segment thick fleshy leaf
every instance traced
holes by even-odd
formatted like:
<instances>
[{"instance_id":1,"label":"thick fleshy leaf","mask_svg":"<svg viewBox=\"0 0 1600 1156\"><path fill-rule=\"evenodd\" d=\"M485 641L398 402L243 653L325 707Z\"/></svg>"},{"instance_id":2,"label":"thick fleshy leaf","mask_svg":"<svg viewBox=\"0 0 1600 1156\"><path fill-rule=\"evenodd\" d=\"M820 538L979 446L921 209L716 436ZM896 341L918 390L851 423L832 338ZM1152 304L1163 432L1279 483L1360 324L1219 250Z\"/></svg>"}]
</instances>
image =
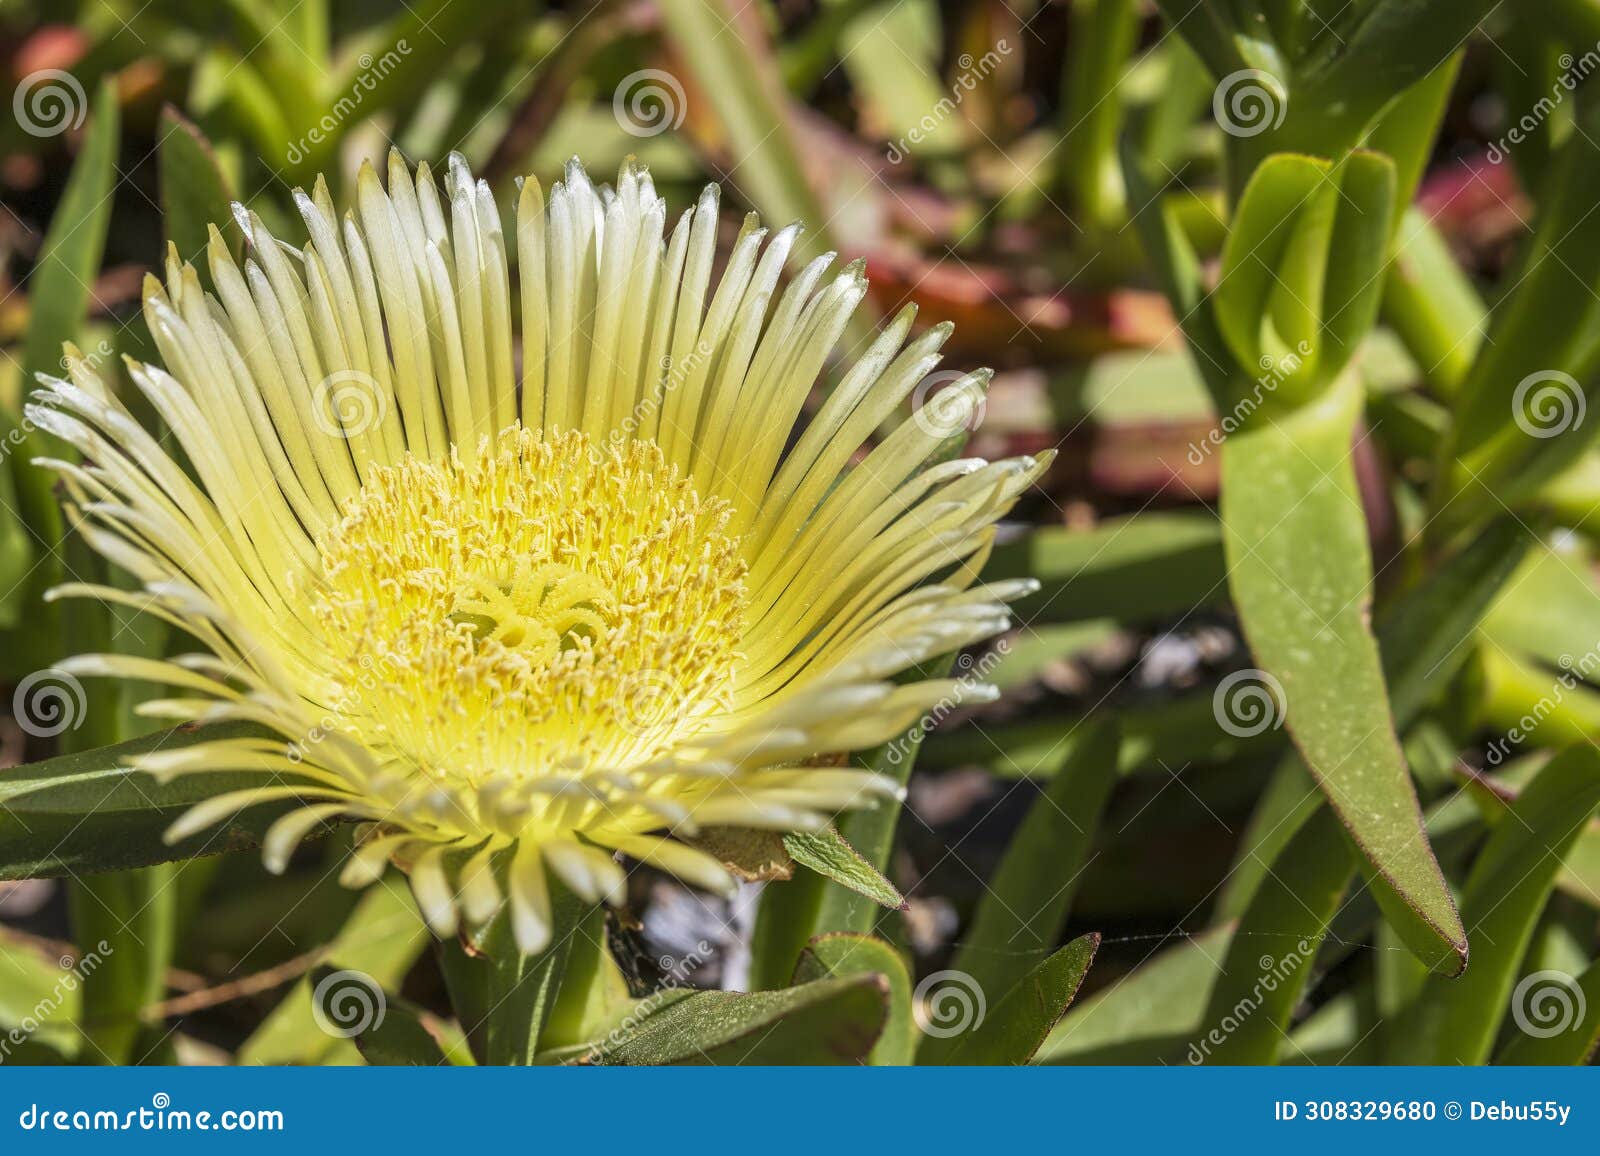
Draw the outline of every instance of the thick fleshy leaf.
<instances>
[{"instance_id":1,"label":"thick fleshy leaf","mask_svg":"<svg viewBox=\"0 0 1600 1156\"><path fill-rule=\"evenodd\" d=\"M1313 962L1354 874L1354 858L1342 824L1325 806L1289 841L1240 920L1212 992L1202 1030L1192 1042L1189 1055L1192 1063L1225 1064L1271 1064L1287 1037L1291 1016L1311 977Z\"/></svg>"},{"instance_id":2,"label":"thick fleshy leaf","mask_svg":"<svg viewBox=\"0 0 1600 1156\"><path fill-rule=\"evenodd\" d=\"M1480 350L1489 312L1466 272L1459 265L1446 240L1425 212L1411 207L1403 215L1392 246L1393 258L1385 275L1383 315L1407 345L1429 381L1441 395L1450 396L1459 390Z\"/></svg>"},{"instance_id":3,"label":"thick fleshy leaf","mask_svg":"<svg viewBox=\"0 0 1600 1156\"><path fill-rule=\"evenodd\" d=\"M956 1035L929 1035L918 1052L919 1062L958 1065L1019 1065L1029 1063L1070 1006L1092 962L1100 941L1099 934L1088 934L1072 941L1038 965L1006 994L987 1015ZM930 1054L929 1043L950 1041L951 1046Z\"/></svg>"},{"instance_id":4,"label":"thick fleshy leaf","mask_svg":"<svg viewBox=\"0 0 1600 1156\"><path fill-rule=\"evenodd\" d=\"M899 907L905 900L881 874L889 858L900 811L899 805L884 804L843 814L836 830L785 838L786 849L799 866L791 879L767 884L763 891L752 942L751 984L758 988L776 988L788 983L801 951L813 937L831 932L869 933L883 906ZM863 767L906 783L921 747L921 727L906 736L857 758Z\"/></svg>"},{"instance_id":5,"label":"thick fleshy leaf","mask_svg":"<svg viewBox=\"0 0 1600 1156\"><path fill-rule=\"evenodd\" d=\"M1408 213L1435 149L1442 121L1450 105L1450 98L1458 78L1464 51L1458 50L1444 62L1397 96L1386 108L1366 140L1366 147L1391 159L1396 169L1394 218L1396 222Z\"/></svg>"},{"instance_id":6,"label":"thick fleshy leaf","mask_svg":"<svg viewBox=\"0 0 1600 1156\"><path fill-rule=\"evenodd\" d=\"M1398 730L1407 730L1471 655L1470 639L1491 614L1496 598L1516 585L1519 567L1536 542L1536 535L1523 520L1507 514L1486 524L1477 535L1424 580L1388 606L1375 625L1391 707Z\"/></svg>"},{"instance_id":7,"label":"thick fleshy leaf","mask_svg":"<svg viewBox=\"0 0 1600 1156\"><path fill-rule=\"evenodd\" d=\"M114 84L107 80L97 95L83 146L51 222L33 272L26 283L30 307L30 320L24 351L24 380L31 383L38 372L59 373L63 343L76 337L83 328L100 267L110 221L119 137L119 104ZM48 477L38 484L48 490Z\"/></svg>"},{"instance_id":8,"label":"thick fleshy leaf","mask_svg":"<svg viewBox=\"0 0 1600 1156\"><path fill-rule=\"evenodd\" d=\"M231 225L230 203L233 199L210 145L198 128L170 105L162 110L159 128L158 159L164 235L177 249L181 259L203 266L208 239L208 226L215 224L228 237L238 238ZM237 259L237 242L231 246Z\"/></svg>"},{"instance_id":9,"label":"thick fleshy leaf","mask_svg":"<svg viewBox=\"0 0 1600 1156\"><path fill-rule=\"evenodd\" d=\"M1222 258L1222 268L1212 300L1219 326L1237 363L1254 374L1292 351L1316 317L1302 318L1285 333L1278 327L1288 320L1275 307L1275 303L1292 302L1300 310L1315 313L1320 297L1321 276L1307 284L1284 284L1277 272L1286 267L1300 232L1314 230L1322 234L1321 243L1324 253L1338 190L1331 177L1332 163L1319 158L1283 153L1268 158L1255 171L1236 206Z\"/></svg>"},{"instance_id":10,"label":"thick fleshy leaf","mask_svg":"<svg viewBox=\"0 0 1600 1156\"><path fill-rule=\"evenodd\" d=\"M225 724L203 728L180 728L106 747L0 771L0 880L112 871L220 853L256 845L269 826L290 804L268 803L250 807L231 820L169 845L162 838L167 828L194 804L228 791L283 784L283 778L266 772L212 772L179 776L166 783L125 766L128 756L256 732L247 726ZM69 691L74 683L63 680L59 685Z\"/></svg>"},{"instance_id":11,"label":"thick fleshy leaf","mask_svg":"<svg viewBox=\"0 0 1600 1156\"><path fill-rule=\"evenodd\" d=\"M472 1061L458 1030L419 1007L392 995L387 995L383 1017L373 1017L368 1027L356 1033L354 1042L363 1059L371 1066L423 1066L470 1065ZM311 977L313 985L336 980L335 969L324 966L314 970Z\"/></svg>"},{"instance_id":12,"label":"thick fleshy leaf","mask_svg":"<svg viewBox=\"0 0 1600 1156\"><path fill-rule=\"evenodd\" d=\"M883 907L894 909L902 908L905 903L904 897L882 873L853 847L836 828L831 826L819 832L793 832L783 835L783 845L795 862L809 868L821 876Z\"/></svg>"},{"instance_id":13,"label":"thick fleshy leaf","mask_svg":"<svg viewBox=\"0 0 1600 1156\"><path fill-rule=\"evenodd\" d=\"M1063 106L1059 117L1065 130L1057 163L1072 196L1075 220L1083 227L1106 229L1119 228L1126 216L1125 195L1117 148L1128 103L1119 90L1138 42L1141 20L1140 6L1132 0L1099 0L1072 6L1067 58L1063 71Z\"/></svg>"},{"instance_id":14,"label":"thick fleshy leaf","mask_svg":"<svg viewBox=\"0 0 1600 1156\"><path fill-rule=\"evenodd\" d=\"M1383 264L1388 251L1396 183L1394 162L1376 153L1355 152L1337 165L1319 158L1287 154L1268 157L1254 173L1237 208L1223 256L1223 269L1213 300L1219 325L1239 365L1251 379L1264 372L1272 391L1287 400L1305 399L1335 378L1370 331L1381 295Z\"/></svg>"},{"instance_id":15,"label":"thick fleshy leaf","mask_svg":"<svg viewBox=\"0 0 1600 1156\"><path fill-rule=\"evenodd\" d=\"M15 481L9 468L0 468L0 507L8 512L0 522L0 630L9 631L16 627L28 605L26 576L32 564L33 546L26 530L19 517L10 512L18 509ZM1 669L16 669L15 660ZM0 424L11 425L9 417L0 419Z\"/></svg>"},{"instance_id":16,"label":"thick fleshy leaf","mask_svg":"<svg viewBox=\"0 0 1600 1156\"><path fill-rule=\"evenodd\" d=\"M1310 772L1372 866L1380 898L1410 948L1433 967L1457 973L1466 964L1467 942L1454 903L1423 832L1421 812L1392 718L1378 647L1369 627L1372 569L1366 523L1350 460L1350 445L1360 398L1357 384L1348 377L1315 404L1231 438L1224 447L1222 507L1232 589L1247 640L1262 671L1281 688L1285 723Z\"/></svg>"},{"instance_id":17,"label":"thick fleshy leaf","mask_svg":"<svg viewBox=\"0 0 1600 1156\"><path fill-rule=\"evenodd\" d=\"M1460 979L1429 978L1396 1035L1394 1059L1404 1063L1481 1064L1488 1059L1503 1017L1519 1010L1513 1005L1517 970L1554 883L1564 855L1580 835L1600 801L1600 753L1588 745L1570 749L1547 764L1513 802L1509 816L1496 825L1482 853L1476 859L1464 889L1462 910L1474 947L1472 965Z\"/></svg>"},{"instance_id":18,"label":"thick fleshy leaf","mask_svg":"<svg viewBox=\"0 0 1600 1156\"><path fill-rule=\"evenodd\" d=\"M1023 980L1043 982L1036 969L1058 944L1078 882L1117 775L1118 733L1111 724L1092 724L1062 744L1059 766L1035 800L986 888L969 927L964 930L950 968L967 975L992 1005L1000 1005ZM970 1043L965 1036L930 1036L919 1050L919 1061L948 1063Z\"/></svg>"},{"instance_id":19,"label":"thick fleshy leaf","mask_svg":"<svg viewBox=\"0 0 1600 1156\"><path fill-rule=\"evenodd\" d=\"M1447 4L1420 3L1415 0L1374 0L1360 5L1341 5L1330 14L1335 23L1331 34L1309 60L1302 76L1298 78L1294 96L1300 102L1358 132L1394 95L1423 79L1458 51L1477 26L1496 6L1493 0L1454 0Z\"/></svg>"},{"instance_id":20,"label":"thick fleshy leaf","mask_svg":"<svg viewBox=\"0 0 1600 1156\"><path fill-rule=\"evenodd\" d=\"M1450 529L1486 510L1516 505L1574 463L1592 443L1600 424L1584 416L1598 399L1594 379L1584 380L1590 334L1600 311L1600 222L1593 210L1593 190L1600 178L1600 107L1584 101L1579 118L1540 189L1538 227L1530 239L1515 280L1516 292L1505 294L1496 308L1488 338L1461 391L1453 442L1435 494L1438 531Z\"/></svg>"},{"instance_id":21,"label":"thick fleshy leaf","mask_svg":"<svg viewBox=\"0 0 1600 1156\"><path fill-rule=\"evenodd\" d=\"M1147 513L1109 521L1085 533L1046 527L996 549L984 574L990 580L1033 576L1042 583L1040 591L1015 603L1015 612L1029 623L1080 621L1101 618L1138 622L1162 618L1226 601L1226 570L1219 522L1208 513Z\"/></svg>"},{"instance_id":22,"label":"thick fleshy leaf","mask_svg":"<svg viewBox=\"0 0 1600 1156\"><path fill-rule=\"evenodd\" d=\"M609 948L605 908L596 906L583 913L570 934L568 954L561 967L553 1005L539 1033L538 1044L540 1050L589 1041L603 1028L620 1019L630 1001L628 984ZM683 973L698 967L697 956L692 953L675 965Z\"/></svg>"},{"instance_id":23,"label":"thick fleshy leaf","mask_svg":"<svg viewBox=\"0 0 1600 1156\"><path fill-rule=\"evenodd\" d=\"M1396 729L1409 732L1425 705L1453 678L1474 651L1469 642L1492 603L1508 587L1536 537L1520 519L1508 515L1487 525L1475 539L1389 607L1376 626ZM1216 907L1217 919L1238 918L1266 875L1266 867L1315 810L1316 798L1308 794L1309 779L1299 755L1292 752L1282 761L1242 837Z\"/></svg>"},{"instance_id":24,"label":"thick fleshy leaf","mask_svg":"<svg viewBox=\"0 0 1600 1156\"><path fill-rule=\"evenodd\" d=\"M334 978L315 982L308 976L297 982L237 1052L239 1063L255 1065L308 1064L345 1064L360 1058L352 1040L358 1031L370 1029L386 999L384 992L397 990L425 947L429 937L403 879L389 876L367 889L328 946L325 961Z\"/></svg>"},{"instance_id":25,"label":"thick fleshy leaf","mask_svg":"<svg viewBox=\"0 0 1600 1156\"><path fill-rule=\"evenodd\" d=\"M525 1066L553 1044L544 1037L560 1004L569 966L573 969L556 1033L565 1044L596 1001L606 999L608 983L603 920L597 904L581 899L557 878L549 879L551 929L548 947L536 954L526 954L517 943L509 904L484 927L438 942L438 955L452 1003L477 1059L484 1064Z\"/></svg>"},{"instance_id":26,"label":"thick fleshy leaf","mask_svg":"<svg viewBox=\"0 0 1600 1156\"><path fill-rule=\"evenodd\" d=\"M1155 951L1135 969L1077 1005L1051 1032L1033 1060L1040 1064L1150 1064L1182 1061L1185 1050L1201 1029L1211 991L1219 974L1219 960L1227 950L1234 928L1230 925L1185 938L1164 950Z\"/></svg>"},{"instance_id":27,"label":"thick fleshy leaf","mask_svg":"<svg viewBox=\"0 0 1600 1156\"><path fill-rule=\"evenodd\" d=\"M745 994L707 991L682 996L652 1008L648 999L623 1026L576 1058L575 1062L638 1065L828 1065L864 1062L886 1025L889 1006L889 981L878 973L818 980L786 989Z\"/></svg>"},{"instance_id":28,"label":"thick fleshy leaf","mask_svg":"<svg viewBox=\"0 0 1600 1156\"><path fill-rule=\"evenodd\" d=\"M820 936L812 940L801 954L794 978L796 985L825 978L877 974L888 982L888 1013L883 1031L868 1057L873 1065L902 1066L911 1064L914 1055L916 1034L911 1005L912 988L910 976L901 955L886 942L871 936L842 932Z\"/></svg>"},{"instance_id":29,"label":"thick fleshy leaf","mask_svg":"<svg viewBox=\"0 0 1600 1156\"><path fill-rule=\"evenodd\" d=\"M1334 218L1328 242L1325 277L1321 295L1320 333L1308 339L1316 350L1316 371L1322 381L1329 381L1344 369L1373 328L1381 301L1383 280L1395 216L1397 175L1394 161L1378 152L1355 151L1335 167L1334 178L1338 184Z\"/></svg>"}]
</instances>

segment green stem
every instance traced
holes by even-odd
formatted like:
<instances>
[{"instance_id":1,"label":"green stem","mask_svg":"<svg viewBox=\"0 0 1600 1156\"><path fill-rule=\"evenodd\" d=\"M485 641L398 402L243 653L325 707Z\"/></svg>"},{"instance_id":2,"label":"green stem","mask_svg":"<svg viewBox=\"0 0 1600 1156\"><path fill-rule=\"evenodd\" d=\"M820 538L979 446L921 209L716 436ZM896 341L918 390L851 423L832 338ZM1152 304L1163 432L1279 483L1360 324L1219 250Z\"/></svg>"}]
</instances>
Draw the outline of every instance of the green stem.
<instances>
[{"instance_id":1,"label":"green stem","mask_svg":"<svg viewBox=\"0 0 1600 1156\"><path fill-rule=\"evenodd\" d=\"M463 1026L475 1058L482 1064L504 1066L530 1066L541 1048L584 918L592 910L554 879L550 879L553 931L550 947L535 956L522 955L512 936L509 913L505 910L467 946L457 939L437 943L440 964L454 1011Z\"/></svg>"},{"instance_id":2,"label":"green stem","mask_svg":"<svg viewBox=\"0 0 1600 1156\"><path fill-rule=\"evenodd\" d=\"M1069 46L1063 79L1063 115L1065 127L1060 173L1086 228L1116 229L1126 217L1126 198L1117 150L1126 108L1117 91L1134 48L1139 24L1139 7L1133 0L1075 0L1072 7Z\"/></svg>"},{"instance_id":3,"label":"green stem","mask_svg":"<svg viewBox=\"0 0 1600 1156\"><path fill-rule=\"evenodd\" d=\"M1571 672L1552 670L1521 661L1496 647L1484 647L1480 653L1484 682L1483 724L1488 731L1510 739L1513 746L1526 742L1553 748L1592 742L1600 732L1600 694L1588 688Z\"/></svg>"},{"instance_id":4,"label":"green stem","mask_svg":"<svg viewBox=\"0 0 1600 1156\"><path fill-rule=\"evenodd\" d=\"M1407 209L1393 246L1393 258L1386 274L1382 308L1384 319L1397 333L1437 394L1446 400L1456 397L1478 354L1489 314L1471 281L1456 262L1442 236L1421 210Z\"/></svg>"},{"instance_id":5,"label":"green stem","mask_svg":"<svg viewBox=\"0 0 1600 1156\"><path fill-rule=\"evenodd\" d=\"M84 969L81 1022L91 1058L118 1065L142 1060L153 1040L145 1038L142 1010L162 998L175 946L178 911L177 864L164 865L74 879L69 890L69 906L75 939L82 954L97 956L93 970ZM149 655L159 653L165 640L160 622L137 615L120 622L116 611L101 605L79 605L62 618L66 653L116 652ZM86 688L82 720L61 737L63 753L81 752L116 743L149 729L131 709L148 690L139 684L105 680ZM86 581L107 581L126 586L132 581L89 550L80 535L70 534L65 542L67 571Z\"/></svg>"},{"instance_id":6,"label":"green stem","mask_svg":"<svg viewBox=\"0 0 1600 1156\"><path fill-rule=\"evenodd\" d=\"M790 881L768 884L763 892L752 939L751 989L768 990L790 985L801 950L817 935L839 933L870 934L882 909L873 900L833 882L797 863ZM901 807L887 802L876 807L848 812L839 819L837 829L849 844L876 869L883 872L890 858ZM904 736L859 758L861 766L907 784L922 744L922 727L912 727ZM937 676L951 669L947 666L938 669L916 668L900 676L900 681L909 682Z\"/></svg>"}]
</instances>

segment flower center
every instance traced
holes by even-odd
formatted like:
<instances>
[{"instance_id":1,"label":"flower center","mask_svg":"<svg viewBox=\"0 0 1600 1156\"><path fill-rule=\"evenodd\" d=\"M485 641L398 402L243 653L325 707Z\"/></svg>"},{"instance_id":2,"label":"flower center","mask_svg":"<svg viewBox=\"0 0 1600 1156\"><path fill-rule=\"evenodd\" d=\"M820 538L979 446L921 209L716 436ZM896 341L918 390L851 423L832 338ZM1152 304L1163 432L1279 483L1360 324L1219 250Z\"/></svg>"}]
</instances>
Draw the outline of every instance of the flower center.
<instances>
[{"instance_id":1,"label":"flower center","mask_svg":"<svg viewBox=\"0 0 1600 1156\"><path fill-rule=\"evenodd\" d=\"M578 631L587 630L592 637L602 637L607 623L599 608L615 609L609 592L598 579L558 562L538 564L526 557L518 557L509 576L468 575L465 588L458 591L452 619L471 625L477 635L527 652L546 662L554 659L570 637L574 642Z\"/></svg>"},{"instance_id":2,"label":"flower center","mask_svg":"<svg viewBox=\"0 0 1600 1156\"><path fill-rule=\"evenodd\" d=\"M651 442L600 445L578 432L543 434L512 426L463 461L459 448L448 461L405 460L370 472L367 483L317 543L323 572L310 606L333 661L316 660L310 695L340 728L383 754L396 769L456 785L638 768L691 739L731 706L745 606L745 567L737 538L727 533L728 502L701 497Z\"/></svg>"}]
</instances>

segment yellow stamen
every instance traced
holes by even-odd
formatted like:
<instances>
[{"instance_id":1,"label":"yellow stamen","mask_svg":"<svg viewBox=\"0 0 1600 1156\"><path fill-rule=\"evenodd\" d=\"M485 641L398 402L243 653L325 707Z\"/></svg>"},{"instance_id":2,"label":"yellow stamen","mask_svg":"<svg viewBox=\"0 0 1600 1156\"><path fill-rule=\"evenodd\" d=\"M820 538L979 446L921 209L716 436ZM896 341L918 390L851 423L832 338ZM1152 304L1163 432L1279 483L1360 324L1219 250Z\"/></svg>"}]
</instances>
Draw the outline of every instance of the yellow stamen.
<instances>
[{"instance_id":1,"label":"yellow stamen","mask_svg":"<svg viewBox=\"0 0 1600 1156\"><path fill-rule=\"evenodd\" d=\"M481 444L472 459L430 462L411 457L376 471L317 544L323 571L311 605L330 659L326 703L342 730L446 785L480 787L492 778L531 779L557 770L626 771L685 743L710 715L728 710L744 621L746 567L736 538L725 532L732 508L725 500L701 497L651 442L598 445L578 431L542 435L515 425Z\"/></svg>"}]
</instances>

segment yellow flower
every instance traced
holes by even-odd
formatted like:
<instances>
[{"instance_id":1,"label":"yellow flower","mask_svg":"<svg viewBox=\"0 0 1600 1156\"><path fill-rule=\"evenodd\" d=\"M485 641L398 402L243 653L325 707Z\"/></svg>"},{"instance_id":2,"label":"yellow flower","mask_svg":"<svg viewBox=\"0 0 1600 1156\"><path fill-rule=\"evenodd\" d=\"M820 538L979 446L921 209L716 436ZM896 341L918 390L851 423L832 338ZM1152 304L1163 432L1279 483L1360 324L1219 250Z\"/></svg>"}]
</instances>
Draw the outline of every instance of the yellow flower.
<instances>
[{"instance_id":1,"label":"yellow flower","mask_svg":"<svg viewBox=\"0 0 1600 1156\"><path fill-rule=\"evenodd\" d=\"M355 211L338 218L323 183L295 197L310 238L297 250L241 209L252 253L241 270L213 228L208 295L194 269L169 256L166 284L147 278L143 311L166 368L129 362L128 373L183 450L182 462L137 423L88 361L69 348L67 380L46 379L29 416L82 453L82 464L55 461L90 545L142 582L143 593L78 584L55 590L144 607L197 638L210 652L160 661L113 655L77 657L69 671L160 681L178 691L143 708L153 718L256 726L134 761L156 775L248 769L270 773L270 785L211 796L175 823L168 838L190 836L260 801L294 801L263 841L267 864L280 871L302 837L339 816L370 824L342 877L359 887L400 861L435 932L487 921L508 898L516 942L531 953L550 939L547 869L587 900L619 899L625 878L616 851L715 890L733 885L720 863L676 838L716 825L813 830L838 811L898 793L895 782L858 769L800 765L811 757L883 744L961 688L946 680L895 683L895 674L1003 630L1007 601L1028 585L974 586L998 519L1044 469L1046 460L946 460L942 451L978 405L986 375L965 378L850 464L934 366L948 326L911 338L912 310L899 314L805 422L803 407L867 287L858 264L829 277L824 257L779 286L798 229L771 237L747 219L719 280L712 277L718 202L714 185L673 228L644 168L625 164L614 189L596 189L575 161L545 199L536 180L523 183L515 220L521 371L514 350L511 260L494 196L453 157L443 183L391 156L387 192L370 165L359 174Z\"/></svg>"}]
</instances>

